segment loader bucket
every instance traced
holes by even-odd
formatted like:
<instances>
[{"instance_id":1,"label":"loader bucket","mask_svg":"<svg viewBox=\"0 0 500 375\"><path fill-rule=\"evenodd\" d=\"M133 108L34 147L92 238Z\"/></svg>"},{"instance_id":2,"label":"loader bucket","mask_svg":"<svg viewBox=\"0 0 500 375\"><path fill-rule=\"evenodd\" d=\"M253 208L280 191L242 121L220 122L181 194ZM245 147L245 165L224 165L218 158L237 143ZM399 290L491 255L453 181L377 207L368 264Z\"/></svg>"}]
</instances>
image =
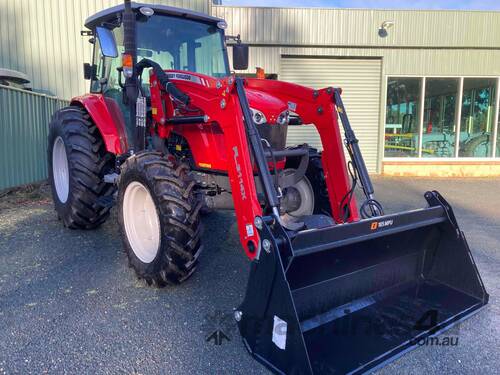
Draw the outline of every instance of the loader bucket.
<instances>
[{"instance_id":1,"label":"loader bucket","mask_svg":"<svg viewBox=\"0 0 500 375\"><path fill-rule=\"evenodd\" d=\"M270 251L262 250L258 261L253 261L244 301L235 315L245 344L252 355L276 373L297 374L330 374L365 373L392 360L418 345L427 337L441 332L474 313L488 302L488 297L477 270L463 233L459 230L451 206L436 192L427 192L425 196L429 204L427 208L352 223L302 231L292 236L266 219L260 235L272 243Z\"/></svg>"}]
</instances>

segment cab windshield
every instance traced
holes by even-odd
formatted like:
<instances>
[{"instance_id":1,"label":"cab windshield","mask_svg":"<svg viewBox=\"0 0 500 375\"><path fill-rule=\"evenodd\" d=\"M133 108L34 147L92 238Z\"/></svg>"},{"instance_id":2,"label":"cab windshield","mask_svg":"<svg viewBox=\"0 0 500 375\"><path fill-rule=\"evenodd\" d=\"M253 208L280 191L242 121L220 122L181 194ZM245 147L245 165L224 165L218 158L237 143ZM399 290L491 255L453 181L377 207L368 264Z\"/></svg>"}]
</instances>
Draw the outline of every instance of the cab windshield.
<instances>
[{"instance_id":1,"label":"cab windshield","mask_svg":"<svg viewBox=\"0 0 500 375\"><path fill-rule=\"evenodd\" d=\"M228 65L223 32L216 25L199 22L177 17L161 15L154 15L149 18L144 17L144 21L138 20L137 27L138 62L142 55L160 64L163 69L171 69L191 71L215 77L223 77L229 75Z\"/></svg>"},{"instance_id":2,"label":"cab windshield","mask_svg":"<svg viewBox=\"0 0 500 375\"><path fill-rule=\"evenodd\" d=\"M154 15L149 18L138 13L137 18L137 60L148 58L158 63L164 69L184 70L199 73L218 78L230 75L223 31L214 24L190 20L184 18L164 15ZM96 67L96 74L91 83L91 92L101 92L108 96L120 96L121 89L119 85L120 77L118 70L121 66L121 55L124 51L123 34L123 24L112 29L116 42L119 56L115 58L103 57L98 38L95 42L96 46L93 60ZM145 69L142 75L142 82L145 92L149 92L149 70ZM104 77L105 85L100 83Z\"/></svg>"},{"instance_id":3,"label":"cab windshield","mask_svg":"<svg viewBox=\"0 0 500 375\"><path fill-rule=\"evenodd\" d=\"M137 61L147 58L156 62L164 69L184 70L199 73L218 78L230 75L223 31L214 24L191 20L179 17L156 14L148 18L138 13L137 18ZM105 25L112 30L116 41L119 56L115 58L103 56L98 38L95 39L93 62L96 68L95 74L91 81L91 92L102 93L105 97L114 99L117 104L121 107L127 127L129 139L133 134L133 125L123 102L122 88L120 84L124 79L119 72L122 64L121 56L124 52L123 33L123 24L113 27L111 22ZM141 81L144 94L149 95L149 69L145 69L142 74Z\"/></svg>"}]
</instances>

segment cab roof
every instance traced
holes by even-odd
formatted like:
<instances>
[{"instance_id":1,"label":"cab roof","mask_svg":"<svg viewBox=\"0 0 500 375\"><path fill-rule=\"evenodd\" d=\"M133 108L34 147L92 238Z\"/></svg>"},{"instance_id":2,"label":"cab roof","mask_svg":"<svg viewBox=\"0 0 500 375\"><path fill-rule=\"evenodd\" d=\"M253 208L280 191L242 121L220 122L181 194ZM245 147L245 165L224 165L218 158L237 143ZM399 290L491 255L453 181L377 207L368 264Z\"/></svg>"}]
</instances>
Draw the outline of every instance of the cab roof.
<instances>
[{"instance_id":1,"label":"cab roof","mask_svg":"<svg viewBox=\"0 0 500 375\"><path fill-rule=\"evenodd\" d=\"M155 4L151 4L131 2L131 6L134 11L142 7L148 7L154 10L155 14L161 14L170 15L187 18L187 19L196 20L213 23L216 23L223 20L219 18L210 16L204 13L194 11L187 9ZM111 20L120 14L124 12L124 3L116 6L105 9L87 18L85 22L85 27L92 29L97 26L99 26L104 22Z\"/></svg>"}]
</instances>

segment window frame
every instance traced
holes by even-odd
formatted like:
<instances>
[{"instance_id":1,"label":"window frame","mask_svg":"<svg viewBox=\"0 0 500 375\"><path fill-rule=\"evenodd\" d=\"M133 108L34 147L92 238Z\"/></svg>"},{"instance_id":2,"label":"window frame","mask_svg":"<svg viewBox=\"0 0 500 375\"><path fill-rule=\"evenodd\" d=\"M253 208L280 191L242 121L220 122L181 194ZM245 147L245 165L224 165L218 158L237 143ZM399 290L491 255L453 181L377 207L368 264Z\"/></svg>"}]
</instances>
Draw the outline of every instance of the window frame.
<instances>
[{"instance_id":1,"label":"window frame","mask_svg":"<svg viewBox=\"0 0 500 375\"><path fill-rule=\"evenodd\" d=\"M499 107L500 103L500 76L496 75L432 75L410 74L389 74L385 73L385 97L383 101L383 115L381 118L382 122L380 125L382 129L385 129L385 123L387 107L387 90L389 78L393 79L402 78L418 78L422 79L421 90L421 96L419 99L419 108L421 112L418 119L419 141L417 156L395 157L385 156L385 137L381 137L380 143L382 158L382 162L386 161L395 162L454 162L473 162L496 161L500 160L500 155L496 156L496 150L498 138L500 131L499 117L500 113ZM459 144L460 128L456 131L455 138L455 148L453 157L421 157L422 144L423 122L423 111L425 99L425 82L427 78L452 78L459 79L459 91L457 99L461 104L463 99L463 82L465 78L479 78L496 79L496 89L494 119L494 126L492 134L493 139L492 148L492 155L483 157L459 157ZM462 105L459 105L455 115L458 121L461 119ZM460 126L459 121L456 126Z\"/></svg>"}]
</instances>

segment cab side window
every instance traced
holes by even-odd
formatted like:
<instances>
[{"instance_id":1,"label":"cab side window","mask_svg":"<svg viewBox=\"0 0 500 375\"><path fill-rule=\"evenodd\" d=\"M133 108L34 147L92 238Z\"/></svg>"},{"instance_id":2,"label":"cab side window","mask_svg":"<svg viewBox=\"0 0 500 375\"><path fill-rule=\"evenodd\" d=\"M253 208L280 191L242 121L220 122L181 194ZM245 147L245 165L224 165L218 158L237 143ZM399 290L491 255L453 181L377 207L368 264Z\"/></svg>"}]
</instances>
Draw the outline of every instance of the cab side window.
<instances>
[{"instance_id":1,"label":"cab side window","mask_svg":"<svg viewBox=\"0 0 500 375\"><path fill-rule=\"evenodd\" d=\"M100 82L99 82L102 77L105 70L104 67L105 63L105 59L101 51L99 40L95 36L94 41L94 52L92 65L96 66L96 70L95 75L91 82L90 92L95 93L100 93L101 91Z\"/></svg>"},{"instance_id":2,"label":"cab side window","mask_svg":"<svg viewBox=\"0 0 500 375\"><path fill-rule=\"evenodd\" d=\"M96 65L96 73L95 78L91 82L91 87L90 91L96 93L101 93L106 94L107 91L121 90L119 83L119 73L117 68L122 66L121 56L124 51L123 42L123 34L121 27L113 30L117 43L118 57L112 58L103 56L99 40L96 36L94 49L93 64Z\"/></svg>"}]
</instances>

